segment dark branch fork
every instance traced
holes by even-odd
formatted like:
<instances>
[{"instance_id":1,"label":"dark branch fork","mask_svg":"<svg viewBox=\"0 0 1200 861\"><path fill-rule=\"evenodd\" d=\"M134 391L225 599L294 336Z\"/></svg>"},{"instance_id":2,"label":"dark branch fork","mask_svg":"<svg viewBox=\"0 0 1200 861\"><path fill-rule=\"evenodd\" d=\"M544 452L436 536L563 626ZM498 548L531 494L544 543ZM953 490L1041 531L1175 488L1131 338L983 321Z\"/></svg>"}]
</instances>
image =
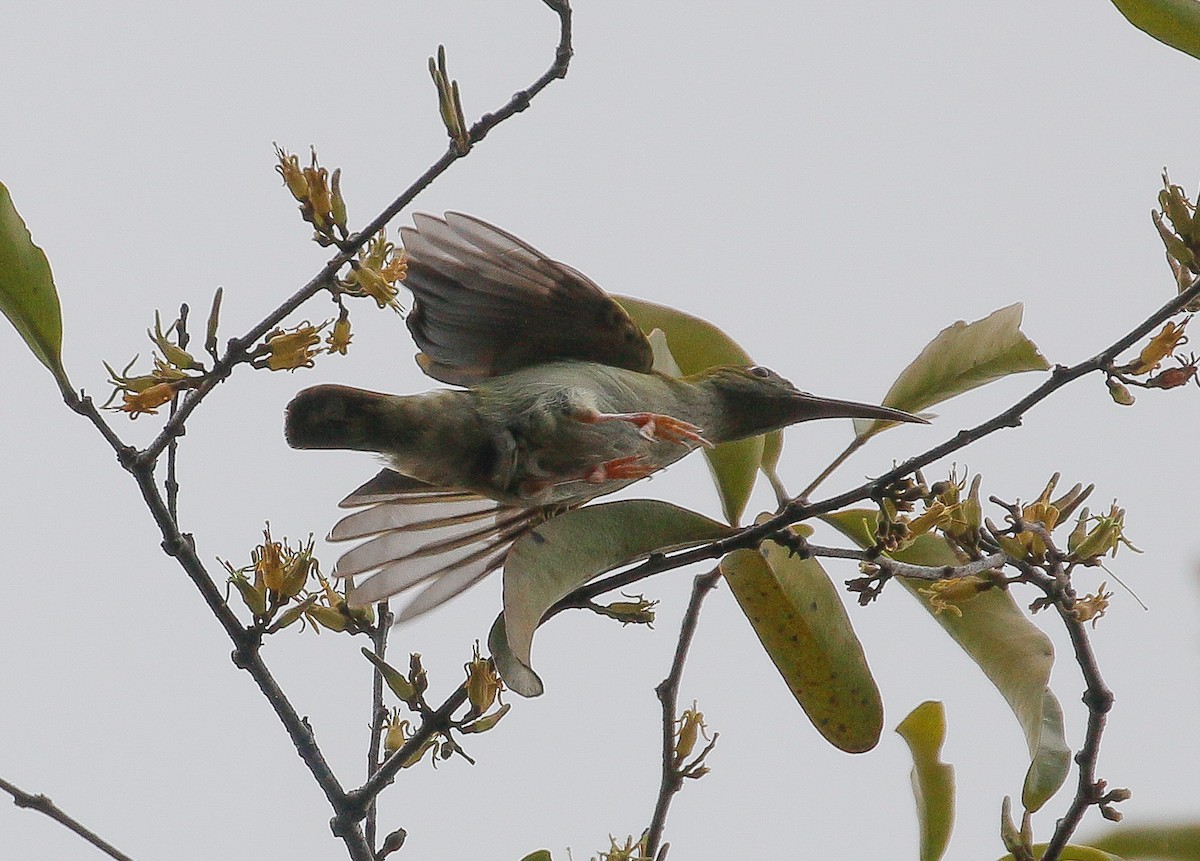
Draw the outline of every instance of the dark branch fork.
<instances>
[{"instance_id":1,"label":"dark branch fork","mask_svg":"<svg viewBox=\"0 0 1200 861\"><path fill-rule=\"evenodd\" d=\"M125 443L102 416L88 395L64 389L64 400L71 409L88 419L114 450L122 467L133 476L163 537L162 548L182 566L234 644L233 662L250 674L282 722L300 756L324 792L334 811L331 828L345 843L353 861L374 861L376 854L360 826L376 795L394 777L394 770L379 769L360 789L346 793L324 758L307 721L300 716L276 682L260 654L261 634L242 626L196 552L192 536L181 531L172 507L159 490L154 474L159 457L179 438L191 413L238 365L249 361L249 350L278 324L321 291L332 287L340 270L349 263L355 254L431 183L468 152L451 143L444 154L362 230L339 243L339 251L310 281L241 337L231 339L209 373L181 399L155 439L141 451ZM493 112L484 114L469 130L469 144L479 143L497 125L527 108L533 98L552 82L565 76L573 53L571 38L572 11L567 0L543 0L560 19L560 36L554 59L547 71ZM447 727L451 713L467 699L462 686L426 718L409 743L388 761L397 764L440 728ZM45 806L28 805L49 813ZM167 489L173 503L174 489Z\"/></svg>"}]
</instances>

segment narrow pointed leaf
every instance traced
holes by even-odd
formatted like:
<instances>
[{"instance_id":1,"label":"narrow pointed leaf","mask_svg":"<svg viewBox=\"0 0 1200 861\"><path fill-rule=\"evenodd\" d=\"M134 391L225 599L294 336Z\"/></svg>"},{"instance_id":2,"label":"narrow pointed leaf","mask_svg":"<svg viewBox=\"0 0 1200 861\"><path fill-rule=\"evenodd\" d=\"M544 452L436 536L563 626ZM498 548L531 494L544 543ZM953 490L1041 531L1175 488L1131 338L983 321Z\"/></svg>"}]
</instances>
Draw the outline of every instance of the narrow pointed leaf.
<instances>
[{"instance_id":1,"label":"narrow pointed leaf","mask_svg":"<svg viewBox=\"0 0 1200 861\"><path fill-rule=\"evenodd\" d=\"M911 776L920 829L920 849L919 858L923 861L940 861L948 845L953 827L955 799L954 768L939 760L946 733L945 711L941 702L927 701L917 706L895 729L910 747L914 763Z\"/></svg>"},{"instance_id":2,"label":"narrow pointed leaf","mask_svg":"<svg viewBox=\"0 0 1200 861\"><path fill-rule=\"evenodd\" d=\"M530 670L530 652L533 635L545 612L560 599L602 573L645 558L653 552L678 549L725 537L734 529L690 510L652 500L626 500L588 506L551 518L517 541L508 555L504 567L504 625L508 650L516 663ZM498 658L498 668L507 683L517 691ZM495 655L496 644L489 642Z\"/></svg>"},{"instance_id":3,"label":"narrow pointed leaf","mask_svg":"<svg viewBox=\"0 0 1200 861\"><path fill-rule=\"evenodd\" d=\"M1034 625L1008 592L994 588L961 605L962 617L947 613L935 613L927 597L920 593L923 583L897 578L903 587L916 598L983 671L1009 704L1025 735L1031 761L1023 788L1022 803L1027 810L1036 811L1060 788L1069 771L1071 752L1065 740L1061 705L1047 686L1053 662L1053 647L1048 637ZM960 564L947 542L933 535L922 535L908 548L891 555L900 561L934 567ZM876 512L867 510L849 510L825 516L824 520L864 547L872 545Z\"/></svg>"},{"instance_id":4,"label":"narrow pointed leaf","mask_svg":"<svg viewBox=\"0 0 1200 861\"><path fill-rule=\"evenodd\" d=\"M1138 859L1157 859L1161 861L1200 861L1200 821L1182 822L1177 821L1146 825L1125 823L1101 836L1088 840L1089 844L1097 849L1116 854L1131 861Z\"/></svg>"},{"instance_id":5,"label":"narrow pointed leaf","mask_svg":"<svg viewBox=\"0 0 1200 861\"><path fill-rule=\"evenodd\" d=\"M1007 375L1028 371L1049 369L1049 365L1036 346L1019 330L1024 307L1017 303L995 311L985 318L969 323L959 321L941 331L901 373L884 398L883 405L915 413ZM855 436L863 440L897 423L882 420L854 419Z\"/></svg>"},{"instance_id":6,"label":"narrow pointed leaf","mask_svg":"<svg viewBox=\"0 0 1200 861\"><path fill-rule=\"evenodd\" d=\"M415 696L415 688L405 675L368 649L364 646L361 650L363 654L380 672L384 681L392 692L400 699L407 702Z\"/></svg>"},{"instance_id":7,"label":"narrow pointed leaf","mask_svg":"<svg viewBox=\"0 0 1200 861\"><path fill-rule=\"evenodd\" d=\"M49 369L64 390L71 388L61 361L62 333L61 310L49 264L42 249L34 244L27 226L14 207L8 189L0 183L0 309L13 325L39 361Z\"/></svg>"},{"instance_id":8,"label":"narrow pointed leaf","mask_svg":"<svg viewBox=\"0 0 1200 861\"><path fill-rule=\"evenodd\" d=\"M1194 0L1113 0L1113 4L1131 24L1162 43L1200 59L1200 5Z\"/></svg>"},{"instance_id":9,"label":"narrow pointed leaf","mask_svg":"<svg viewBox=\"0 0 1200 861\"><path fill-rule=\"evenodd\" d=\"M675 362L683 375L694 374L714 366L748 366L754 364L749 354L721 330L709 322L675 309L628 297L616 296L616 300L644 332L649 333L656 329L663 331ZM716 484L727 521L736 525L744 511L762 462L764 437L759 437L726 443L704 452ZM768 440L781 437L781 432L775 431L765 436Z\"/></svg>"},{"instance_id":10,"label":"narrow pointed leaf","mask_svg":"<svg viewBox=\"0 0 1200 861\"><path fill-rule=\"evenodd\" d=\"M733 593L774 664L815 728L829 741L843 751L855 753L873 749L881 734L883 722L882 700L836 588L816 559L800 559L774 543L767 543L762 551L738 550L723 558L720 567Z\"/></svg>"}]
</instances>

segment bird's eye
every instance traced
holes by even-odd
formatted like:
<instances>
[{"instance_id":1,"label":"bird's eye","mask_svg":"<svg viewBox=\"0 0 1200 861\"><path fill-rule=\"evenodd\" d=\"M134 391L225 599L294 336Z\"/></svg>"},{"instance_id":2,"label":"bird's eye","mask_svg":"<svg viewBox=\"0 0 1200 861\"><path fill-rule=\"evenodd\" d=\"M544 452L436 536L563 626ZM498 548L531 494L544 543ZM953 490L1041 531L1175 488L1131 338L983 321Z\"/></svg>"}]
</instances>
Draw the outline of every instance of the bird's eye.
<instances>
[{"instance_id":1,"label":"bird's eye","mask_svg":"<svg viewBox=\"0 0 1200 861\"><path fill-rule=\"evenodd\" d=\"M772 371L762 366L754 366L749 369L749 371L753 376L761 378L768 378L772 376Z\"/></svg>"}]
</instances>

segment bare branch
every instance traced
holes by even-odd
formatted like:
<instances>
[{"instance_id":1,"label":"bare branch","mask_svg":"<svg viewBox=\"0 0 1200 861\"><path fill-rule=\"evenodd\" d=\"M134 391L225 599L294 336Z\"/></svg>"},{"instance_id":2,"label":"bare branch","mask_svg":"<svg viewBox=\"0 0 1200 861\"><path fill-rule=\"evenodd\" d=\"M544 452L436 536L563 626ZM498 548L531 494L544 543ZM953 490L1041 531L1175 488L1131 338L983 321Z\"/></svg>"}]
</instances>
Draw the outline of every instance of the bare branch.
<instances>
[{"instance_id":1,"label":"bare branch","mask_svg":"<svg viewBox=\"0 0 1200 861\"><path fill-rule=\"evenodd\" d=\"M60 809L50 798L41 794L33 795L22 790L0 777L0 788L12 796L17 807L32 809L42 813L64 826L116 861L133 861L130 857L116 848Z\"/></svg>"},{"instance_id":2,"label":"bare branch","mask_svg":"<svg viewBox=\"0 0 1200 861\"><path fill-rule=\"evenodd\" d=\"M671 668L667 676L655 689L662 706L662 773L659 793L646 841L645 856L655 857L661 840L667 814L672 799L682 786L684 776L679 769L675 754L675 726L678 710L678 692L687 655L698 624L701 607L706 596L716 585L721 575L720 569L716 568L710 572L696 576L693 582L692 594L684 615Z\"/></svg>"},{"instance_id":3,"label":"bare branch","mask_svg":"<svg viewBox=\"0 0 1200 861\"><path fill-rule=\"evenodd\" d=\"M1090 806L1098 806L1106 817L1121 817L1107 805L1128 797L1127 790L1106 791L1106 782L1096 778L1096 767L1107 716L1114 703L1114 696L1103 681L1085 624L1075 611L1076 594L1062 565L1063 554L1055 545L1049 532L1040 524L1023 520L1016 506L1005 505L1016 528L1035 532L1046 545L1046 572L1025 563L1017 562L1026 580L1041 589L1062 620L1072 644L1076 663L1086 684L1082 700L1089 712L1084 743L1074 757L1079 769L1075 795L1066 813L1057 821L1055 830L1042 857L1043 861L1057 861Z\"/></svg>"},{"instance_id":4,"label":"bare branch","mask_svg":"<svg viewBox=\"0 0 1200 861\"><path fill-rule=\"evenodd\" d=\"M332 286L338 273L367 241L382 229L421 192L458 160L466 156L495 127L528 107L532 99L553 81L566 76L573 51L571 40L572 11L567 0L544 0L560 19L560 39L551 66L527 88L517 92L495 112L483 114L469 130L470 147L463 151L452 141L446 152L379 214L358 232L339 244L339 251L308 283L241 337L230 340L224 353L207 376L186 396L176 412L169 418L156 438L138 457L148 460L155 460L171 441L181 433L185 422L192 412L216 386L230 375L236 365L248 360L248 350L267 333L319 292Z\"/></svg>"},{"instance_id":5,"label":"bare branch","mask_svg":"<svg viewBox=\"0 0 1200 861\"><path fill-rule=\"evenodd\" d=\"M339 243L339 252L309 282L241 337L232 339L213 367L173 410L157 437L142 451L125 444L83 392L62 390L67 405L92 423L117 454L119 463L133 476L162 535L164 552L175 558L193 582L234 645L233 662L251 675L283 724L297 750L335 811L331 824L334 834L344 841L353 861L374 861L375 855L360 826L376 796L413 751L430 736L448 726L451 713L466 700L465 687L460 687L443 706L426 717L413 739L370 776L362 789L347 795L323 756L308 723L296 712L268 669L259 652L261 633L243 627L195 551L193 538L180 530L174 511L174 442L182 432L189 416L218 384L228 377L237 365L249 360L249 349L274 327L320 291L334 285L337 273L359 249L454 162L468 153L453 146L359 233ZM571 56L571 10L566 0L546 0L560 20L560 39L552 66L526 89L518 92L495 113L485 114L470 129L471 144L481 141L493 127L528 107L531 99L554 80L565 76ZM172 454L168 479L169 503L162 498L153 476L158 459L169 446ZM371 762L378 760L377 734L373 732Z\"/></svg>"},{"instance_id":6,"label":"bare branch","mask_svg":"<svg viewBox=\"0 0 1200 861\"><path fill-rule=\"evenodd\" d=\"M380 755L387 711L383 701L384 678L382 673L377 670L373 674L371 709L371 727L367 758L367 778L373 777L380 765ZM388 636L393 622L393 615L386 600L376 605L376 626L372 635L374 654L381 660L385 659ZM377 819L377 807L375 799L371 799L367 811L364 829L368 844L374 847L376 843Z\"/></svg>"}]
</instances>

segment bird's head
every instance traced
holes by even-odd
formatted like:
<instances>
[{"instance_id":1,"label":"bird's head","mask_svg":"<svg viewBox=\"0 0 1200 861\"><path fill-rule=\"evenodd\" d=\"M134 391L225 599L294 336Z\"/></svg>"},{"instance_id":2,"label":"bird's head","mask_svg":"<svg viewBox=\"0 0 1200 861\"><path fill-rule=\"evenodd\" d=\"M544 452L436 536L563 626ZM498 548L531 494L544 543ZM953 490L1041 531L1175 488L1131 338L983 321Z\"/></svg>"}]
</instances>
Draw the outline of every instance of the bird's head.
<instances>
[{"instance_id":1,"label":"bird's head","mask_svg":"<svg viewBox=\"0 0 1200 861\"><path fill-rule=\"evenodd\" d=\"M770 369L760 366L746 367L718 367L708 369L688 379L712 392L715 414L705 428L722 440L733 440L773 431L795 423L822 418L863 418L922 423L924 419L903 411L864 403L820 397L799 390L789 381Z\"/></svg>"}]
</instances>

